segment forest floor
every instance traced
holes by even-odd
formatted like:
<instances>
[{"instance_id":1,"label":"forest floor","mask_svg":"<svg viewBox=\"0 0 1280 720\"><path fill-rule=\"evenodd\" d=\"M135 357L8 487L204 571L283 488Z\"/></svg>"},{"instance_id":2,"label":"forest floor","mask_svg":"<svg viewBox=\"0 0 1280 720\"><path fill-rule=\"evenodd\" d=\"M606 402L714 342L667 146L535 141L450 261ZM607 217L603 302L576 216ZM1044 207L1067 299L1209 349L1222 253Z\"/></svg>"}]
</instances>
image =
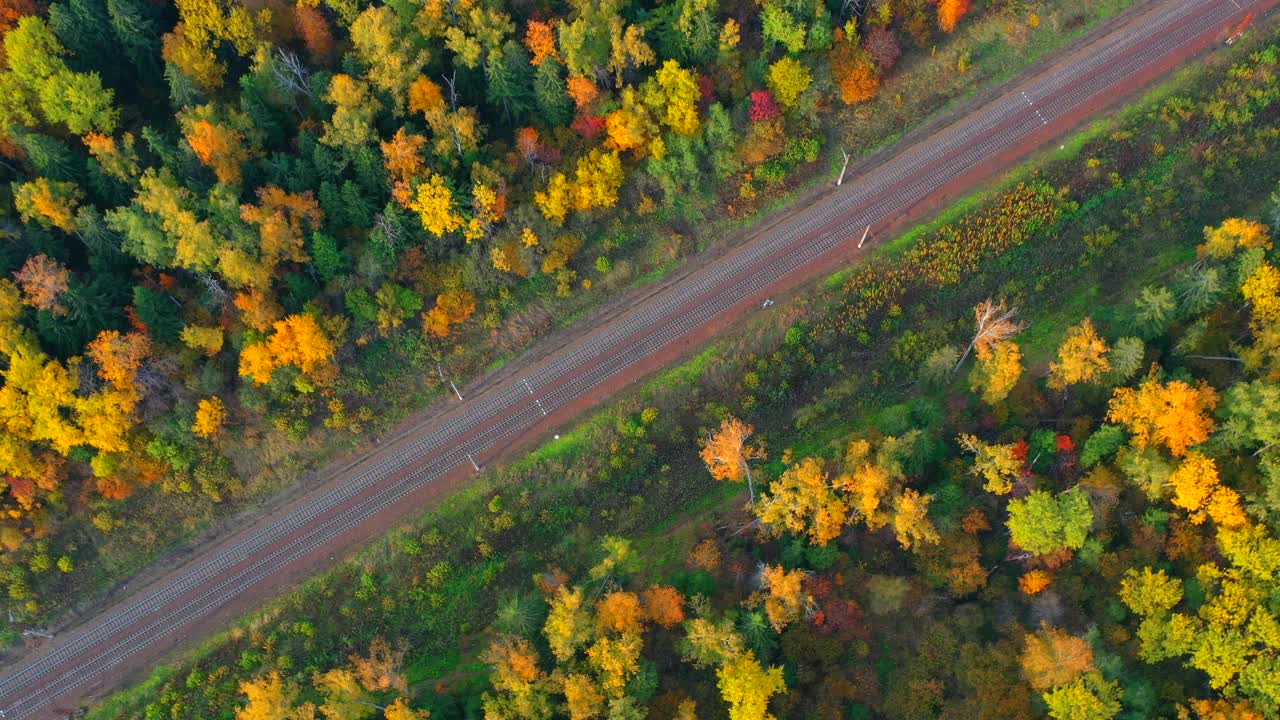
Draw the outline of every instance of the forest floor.
<instances>
[{"instance_id":1,"label":"forest floor","mask_svg":"<svg viewBox=\"0 0 1280 720\"><path fill-rule=\"evenodd\" d=\"M645 305L707 267L727 261L756 239L765 238L831 198L833 187L815 187L797 203L772 214L660 282L620 294L591 317L548 335L525 354L462 388L468 403L440 403L404 423L398 431L383 436L373 454L352 454L332 464L310 488L320 493L342 484L354 472L378 464L432 427L457 418L461 410L500 388L521 373L542 365L568 347L579 345L612 332L628 310ZM559 407L546 422L502 445L486 462L508 458L593 407L618 390L649 375L740 322L743 316L758 309L761 297L775 297L829 273L875 247L859 250L852 242L757 292L733 308L631 367L594 392ZM352 548L352 541L380 536L400 518L464 484L472 475L470 468L450 473L362 523L327 552L317 552L242 594L216 612L184 628L182 632L135 655L111 673L112 685L147 667L158 656L195 638L203 638L232 618L328 564ZM980 165L876 229L876 238L884 238L929 215L959 195L1015 164L1019 159L1076 126L1090 116L1129 97L1157 77L1220 39L1212 35L1184 45L1116 86L1102 99L1074 108L1067 116ZM1135 9L1025 74L1024 78L1047 73L1091 52L1103 39L1134 32L1147 25L1156 9L1167 9L1169 3L1151 3ZM849 171L847 182L856 183L860 174L931 135L991 101L1002 88L974 96L939 119L911 133L893 148L864 159ZM147 590L166 584L186 571L195 552L188 550L131 582L129 598L118 592L109 605L117 607L143 597ZM198 543L201 556L290 514L303 500L299 492L293 498L255 516L237 518L245 531L223 541ZM1256 3L1257 10L1270 9L1277 0ZM86 613L85 621L99 613ZM95 690L88 684L80 692Z\"/></svg>"}]
</instances>

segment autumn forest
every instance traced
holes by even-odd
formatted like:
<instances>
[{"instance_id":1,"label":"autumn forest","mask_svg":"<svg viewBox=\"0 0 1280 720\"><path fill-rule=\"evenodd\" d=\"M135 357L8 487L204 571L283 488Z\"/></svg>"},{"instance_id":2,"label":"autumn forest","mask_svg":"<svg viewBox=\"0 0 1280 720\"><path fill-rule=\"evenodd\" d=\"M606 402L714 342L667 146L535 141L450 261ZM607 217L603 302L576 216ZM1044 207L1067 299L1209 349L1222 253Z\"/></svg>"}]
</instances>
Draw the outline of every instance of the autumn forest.
<instances>
[{"instance_id":1,"label":"autumn forest","mask_svg":"<svg viewBox=\"0 0 1280 720\"><path fill-rule=\"evenodd\" d=\"M528 456L480 471L468 487L118 695L92 703L93 720L842 719L1260 720L1280 717L1280 172L1280 34L1263 21L1234 45L1218 48L1165 84L862 261L843 269L603 407ZM662 278L842 171L841 155L868 156L1129 7L1127 0L175 0L0 0L0 605L0 640L14 661L33 647L30 630L65 622L170 553L305 486L328 460L369 447L379 434L630 290Z\"/></svg>"}]
</instances>

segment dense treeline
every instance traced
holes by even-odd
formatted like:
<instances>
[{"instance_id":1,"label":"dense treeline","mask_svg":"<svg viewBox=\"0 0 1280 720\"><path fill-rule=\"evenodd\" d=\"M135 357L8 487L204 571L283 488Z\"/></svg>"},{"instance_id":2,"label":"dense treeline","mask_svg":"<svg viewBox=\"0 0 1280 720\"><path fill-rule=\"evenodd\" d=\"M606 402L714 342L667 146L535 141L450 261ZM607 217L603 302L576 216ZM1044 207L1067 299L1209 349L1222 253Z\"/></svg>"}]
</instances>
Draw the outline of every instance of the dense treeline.
<instances>
[{"instance_id":1,"label":"dense treeline","mask_svg":"<svg viewBox=\"0 0 1280 720\"><path fill-rule=\"evenodd\" d=\"M348 668L378 636L403 638L411 706L439 718L486 717L872 718L1259 718L1280 716L1274 577L1278 567L1273 424L1280 273L1270 226L1280 221L1275 127L1280 49L1268 47L1161 95L1113 127L1096 132L1075 152L922 233L901 254L881 256L758 324L761 336L730 339L571 438L506 471L506 483L477 491L309 586L137 696L102 708L95 717L253 717L265 708L325 716L364 702L351 717L374 718L401 690L332 687L327 673Z\"/></svg>"},{"instance_id":2,"label":"dense treeline","mask_svg":"<svg viewBox=\"0 0 1280 720\"><path fill-rule=\"evenodd\" d=\"M245 493L245 468L278 437L296 443L326 431L361 433L379 405L374 388L407 357L415 368L439 370L508 322L519 324L520 305L538 294L573 295L608 273L627 236L623 222L698 199L746 214L802 166L813 166L824 136L819 112L872 99L904 49L928 47L969 12L969 0L845 2L819 0L511 3L471 0L376 4L351 0L238 2L183 0L171 6L140 0L4 0L0 5L0 153L7 182L0 205L0 340L4 377L0 398L1 546L17 618L40 619L45 606L32 588L50 586L53 567L67 574L106 533L129 532L135 548L158 536L157 524L199 528L213 505ZM119 556L109 562L108 577L138 560Z\"/></svg>"}]
</instances>

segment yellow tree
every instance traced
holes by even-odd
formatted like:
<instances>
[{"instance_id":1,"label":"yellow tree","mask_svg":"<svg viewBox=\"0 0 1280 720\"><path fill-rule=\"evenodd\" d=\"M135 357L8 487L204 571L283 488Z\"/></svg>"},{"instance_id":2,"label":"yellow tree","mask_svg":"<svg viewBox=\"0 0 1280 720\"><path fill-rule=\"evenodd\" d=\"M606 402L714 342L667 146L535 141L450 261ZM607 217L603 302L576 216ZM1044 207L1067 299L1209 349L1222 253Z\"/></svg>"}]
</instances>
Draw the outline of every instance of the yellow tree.
<instances>
[{"instance_id":1,"label":"yellow tree","mask_svg":"<svg viewBox=\"0 0 1280 720\"><path fill-rule=\"evenodd\" d=\"M667 60L655 75L654 80L661 93L654 93L660 101L660 106L663 110L662 121L676 133L686 135L695 135L700 129L697 104L701 98L701 92L693 72L680 66L675 60Z\"/></svg>"},{"instance_id":2,"label":"yellow tree","mask_svg":"<svg viewBox=\"0 0 1280 720\"><path fill-rule=\"evenodd\" d=\"M1005 400L1016 385L1023 371L1022 352L1018 345L1010 340L1005 340L986 350L980 349L977 354L978 360L970 374L970 387L972 391L979 393L983 401L990 405L995 405Z\"/></svg>"},{"instance_id":3,"label":"yellow tree","mask_svg":"<svg viewBox=\"0 0 1280 720\"><path fill-rule=\"evenodd\" d=\"M622 90L620 108L605 115L606 147L620 152L635 151L641 155L652 141L652 137L658 135L658 129L651 115L653 111L662 112L665 100L655 81L646 85L654 97L645 103L638 101L634 88L628 87Z\"/></svg>"},{"instance_id":4,"label":"yellow tree","mask_svg":"<svg viewBox=\"0 0 1280 720\"><path fill-rule=\"evenodd\" d=\"M1202 258L1206 257L1220 260L1228 258L1240 249L1259 248L1270 249L1272 245L1270 238L1270 228L1261 223L1239 218L1228 218L1216 227L1205 227L1203 231L1205 242L1197 247L1197 254Z\"/></svg>"},{"instance_id":5,"label":"yellow tree","mask_svg":"<svg viewBox=\"0 0 1280 720\"><path fill-rule=\"evenodd\" d=\"M562 586L551 599L549 612L544 627L544 633L553 654L558 661L566 662L591 639L594 623L589 611L583 604L583 594L581 588L569 590Z\"/></svg>"},{"instance_id":6,"label":"yellow tree","mask_svg":"<svg viewBox=\"0 0 1280 720\"><path fill-rule=\"evenodd\" d=\"M180 336L183 344L194 350L198 350L209 356L217 355L222 349L224 342L224 333L222 328L217 326L205 326L189 325L184 327Z\"/></svg>"},{"instance_id":7,"label":"yellow tree","mask_svg":"<svg viewBox=\"0 0 1280 720\"><path fill-rule=\"evenodd\" d=\"M734 417L728 417L723 420L718 431L707 435L704 440L700 456L714 479L735 482L741 482L745 477L749 488L750 501L754 503L754 489L750 466L751 460L762 459L767 456L762 446L752 445L749 441L754 431L751 426Z\"/></svg>"},{"instance_id":8,"label":"yellow tree","mask_svg":"<svg viewBox=\"0 0 1280 720\"><path fill-rule=\"evenodd\" d=\"M1270 263L1263 260L1241 285L1240 290L1251 310L1250 327L1254 342L1240 353L1248 369L1264 369L1270 380L1280 378L1280 270Z\"/></svg>"},{"instance_id":9,"label":"yellow tree","mask_svg":"<svg viewBox=\"0 0 1280 720\"><path fill-rule=\"evenodd\" d=\"M1005 444L999 445L987 443L972 435L962 434L957 438L961 447L975 456L971 472L984 480L984 490L999 495L1005 495L1012 491L1013 485L1021 476L1023 469L1023 461L1017 457L1017 444Z\"/></svg>"},{"instance_id":10,"label":"yellow tree","mask_svg":"<svg viewBox=\"0 0 1280 720\"><path fill-rule=\"evenodd\" d=\"M1198 452L1190 451L1181 463L1169 476L1168 482L1173 491L1172 504L1189 512L1191 522L1198 525L1210 518L1221 527L1231 529L1243 527L1249 521L1241 505L1239 494L1234 490L1221 484L1216 464L1212 459Z\"/></svg>"},{"instance_id":11,"label":"yellow tree","mask_svg":"<svg viewBox=\"0 0 1280 720\"><path fill-rule=\"evenodd\" d=\"M501 192L490 185L477 181L472 187L472 211L471 218L467 220L463 234L467 244L485 238L503 218L505 214L506 200L505 190Z\"/></svg>"},{"instance_id":12,"label":"yellow tree","mask_svg":"<svg viewBox=\"0 0 1280 720\"><path fill-rule=\"evenodd\" d=\"M313 686L324 696L324 702L318 709L323 716L329 720L366 720L376 709L353 671L349 668L341 667L331 669L323 673L317 673L313 678Z\"/></svg>"},{"instance_id":13,"label":"yellow tree","mask_svg":"<svg viewBox=\"0 0 1280 720\"><path fill-rule=\"evenodd\" d=\"M619 190L623 180L623 170L617 152L606 153L594 148L587 156L579 158L576 165L575 178L572 187L572 200L574 209L580 211L612 207L617 203Z\"/></svg>"},{"instance_id":14,"label":"yellow tree","mask_svg":"<svg viewBox=\"0 0 1280 720\"><path fill-rule=\"evenodd\" d=\"M389 705L385 708L383 716L384 720L430 720L431 713L427 710L416 710L411 708L403 697L398 697Z\"/></svg>"},{"instance_id":15,"label":"yellow tree","mask_svg":"<svg viewBox=\"0 0 1280 720\"><path fill-rule=\"evenodd\" d=\"M1049 386L1056 390L1064 390L1071 385L1096 380L1111 369L1109 358L1109 347L1096 331L1091 319L1086 318L1078 324L1069 329L1058 351L1058 361L1050 363Z\"/></svg>"},{"instance_id":16,"label":"yellow tree","mask_svg":"<svg viewBox=\"0 0 1280 720\"><path fill-rule=\"evenodd\" d=\"M753 511L761 522L779 534L784 530L799 533L806 533L813 545L824 546L839 536L851 511L844 500L837 495L819 461L812 458L806 458L787 468L778 479L769 484L769 495L753 507Z\"/></svg>"},{"instance_id":17,"label":"yellow tree","mask_svg":"<svg viewBox=\"0 0 1280 720\"><path fill-rule=\"evenodd\" d=\"M865 524L869 530L875 531L889 524L893 519L890 509L892 497L906 478L900 461L910 450L919 432L913 431L900 438L886 437L875 447L865 439L854 440L847 446L844 461L844 471L833 483L838 490L851 494L848 505Z\"/></svg>"},{"instance_id":18,"label":"yellow tree","mask_svg":"<svg viewBox=\"0 0 1280 720\"><path fill-rule=\"evenodd\" d=\"M808 88L812 81L812 77L808 68L790 56L786 56L778 60L770 66L767 78L768 86L778 100L786 107L793 107L802 93Z\"/></svg>"},{"instance_id":19,"label":"yellow tree","mask_svg":"<svg viewBox=\"0 0 1280 720\"><path fill-rule=\"evenodd\" d=\"M280 261L305 262L308 258L305 251L304 231L318 229L323 219L323 213L318 203L309 191L298 194L289 193L277 187L267 186L256 191L260 201L257 206L246 204L241 206L241 217L247 222L258 227L260 262L269 273Z\"/></svg>"},{"instance_id":20,"label":"yellow tree","mask_svg":"<svg viewBox=\"0 0 1280 720\"><path fill-rule=\"evenodd\" d=\"M1137 388L1118 388L1109 402L1108 419L1124 425L1133 435L1133 442L1141 450L1152 444L1165 445L1174 456L1184 456L1190 447L1205 442L1214 425L1210 412L1216 407L1218 400L1217 392L1204 382L1194 386L1179 380L1163 384L1150 376Z\"/></svg>"},{"instance_id":21,"label":"yellow tree","mask_svg":"<svg viewBox=\"0 0 1280 720\"><path fill-rule=\"evenodd\" d=\"M391 6L377 5L366 8L350 27L351 40L356 54L368 69L365 76L373 85L394 99L397 115L402 111L408 90L430 57L427 50L419 47L414 34L406 31Z\"/></svg>"},{"instance_id":22,"label":"yellow tree","mask_svg":"<svg viewBox=\"0 0 1280 720\"><path fill-rule=\"evenodd\" d=\"M639 661L643 644L642 638L637 634L624 634L616 637L599 637L587 650L587 658L590 665L596 672L602 690L608 695L615 697L621 697L625 694L627 683L639 671Z\"/></svg>"},{"instance_id":23,"label":"yellow tree","mask_svg":"<svg viewBox=\"0 0 1280 720\"><path fill-rule=\"evenodd\" d=\"M298 695L297 687L283 680L278 671L239 684L240 693L246 697L246 705L236 710L236 720L303 720L309 717L308 709L312 715L315 709L309 705L298 708L292 706Z\"/></svg>"},{"instance_id":24,"label":"yellow tree","mask_svg":"<svg viewBox=\"0 0 1280 720\"><path fill-rule=\"evenodd\" d=\"M933 496L928 494L921 494L914 489L908 488L893 497L893 510L892 521L896 539L904 549L910 549L913 545L924 544L937 544L941 539L936 529L928 517L928 508Z\"/></svg>"},{"instance_id":25,"label":"yellow tree","mask_svg":"<svg viewBox=\"0 0 1280 720\"><path fill-rule=\"evenodd\" d=\"M266 342L246 346L241 353L239 369L240 375L250 377L260 385L269 382L276 368L286 366L296 366L305 374L316 379L325 379L333 373L332 360L335 350L334 343L312 315L292 315L273 323L274 332Z\"/></svg>"},{"instance_id":26,"label":"yellow tree","mask_svg":"<svg viewBox=\"0 0 1280 720\"><path fill-rule=\"evenodd\" d=\"M729 720L777 720L768 710L768 704L771 697L786 690L782 667L764 669L749 650L729 660L717 671L717 685L729 709Z\"/></svg>"},{"instance_id":27,"label":"yellow tree","mask_svg":"<svg viewBox=\"0 0 1280 720\"><path fill-rule=\"evenodd\" d=\"M610 44L609 60L605 68L614 71L616 85L622 85L622 75L628 68L649 65L655 62L656 54L645 40L645 28L637 24L627 24L620 15L615 14L609 18Z\"/></svg>"},{"instance_id":28,"label":"yellow tree","mask_svg":"<svg viewBox=\"0 0 1280 720\"><path fill-rule=\"evenodd\" d=\"M570 720L591 720L604 716L606 698L599 688L598 684L588 675L581 673L570 673L564 677L563 686L563 691Z\"/></svg>"},{"instance_id":29,"label":"yellow tree","mask_svg":"<svg viewBox=\"0 0 1280 720\"><path fill-rule=\"evenodd\" d=\"M452 190L446 185L442 176L433 173L427 181L418 186L416 195L409 208L418 213L423 227L438 238L462 228L463 219L456 209Z\"/></svg>"},{"instance_id":30,"label":"yellow tree","mask_svg":"<svg viewBox=\"0 0 1280 720\"><path fill-rule=\"evenodd\" d=\"M545 218L557 225L562 225L567 216L570 206L571 185L567 177L562 173L555 173L550 179L545 190L535 192L534 199L539 209Z\"/></svg>"},{"instance_id":31,"label":"yellow tree","mask_svg":"<svg viewBox=\"0 0 1280 720\"><path fill-rule=\"evenodd\" d=\"M197 435L207 438L216 435L226 422L226 410L223 401L217 396L201 399L197 405L195 419L192 429Z\"/></svg>"},{"instance_id":32,"label":"yellow tree","mask_svg":"<svg viewBox=\"0 0 1280 720\"><path fill-rule=\"evenodd\" d=\"M374 136L373 121L381 106L369 90L368 84L347 75L339 73L332 77L325 100L335 105L334 113L329 122L325 123L321 141L332 146L360 147L371 141Z\"/></svg>"}]
</instances>

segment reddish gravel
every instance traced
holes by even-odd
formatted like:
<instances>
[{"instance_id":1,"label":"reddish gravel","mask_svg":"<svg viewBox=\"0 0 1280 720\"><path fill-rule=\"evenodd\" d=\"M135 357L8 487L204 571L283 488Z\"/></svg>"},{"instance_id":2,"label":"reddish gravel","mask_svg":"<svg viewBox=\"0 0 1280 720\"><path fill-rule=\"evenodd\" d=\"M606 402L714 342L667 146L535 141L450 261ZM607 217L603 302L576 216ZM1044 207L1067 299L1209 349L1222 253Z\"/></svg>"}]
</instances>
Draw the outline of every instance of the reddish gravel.
<instances>
[{"instance_id":1,"label":"reddish gravel","mask_svg":"<svg viewBox=\"0 0 1280 720\"><path fill-rule=\"evenodd\" d=\"M863 227L871 226L870 246L946 203L1221 39L1246 13L1270 11L1279 0L1160 0L1128 16L1109 32L1027 76L958 121L848 177L843 187L815 194L809 204L754 230L748 241L702 267L627 298L629 309L599 323L544 359L485 380L466 391L466 402L443 406L382 444L375 452L338 467L327 484L260 518L251 526L202 547L199 552L142 585L12 667L0 682L0 719L54 717L136 676L169 652L224 627L233 618L332 563L341 554L383 533L438 495L448 492L473 476L472 462L484 464L523 449L607 398L727 329L769 297L784 293L857 257Z\"/></svg>"}]
</instances>

